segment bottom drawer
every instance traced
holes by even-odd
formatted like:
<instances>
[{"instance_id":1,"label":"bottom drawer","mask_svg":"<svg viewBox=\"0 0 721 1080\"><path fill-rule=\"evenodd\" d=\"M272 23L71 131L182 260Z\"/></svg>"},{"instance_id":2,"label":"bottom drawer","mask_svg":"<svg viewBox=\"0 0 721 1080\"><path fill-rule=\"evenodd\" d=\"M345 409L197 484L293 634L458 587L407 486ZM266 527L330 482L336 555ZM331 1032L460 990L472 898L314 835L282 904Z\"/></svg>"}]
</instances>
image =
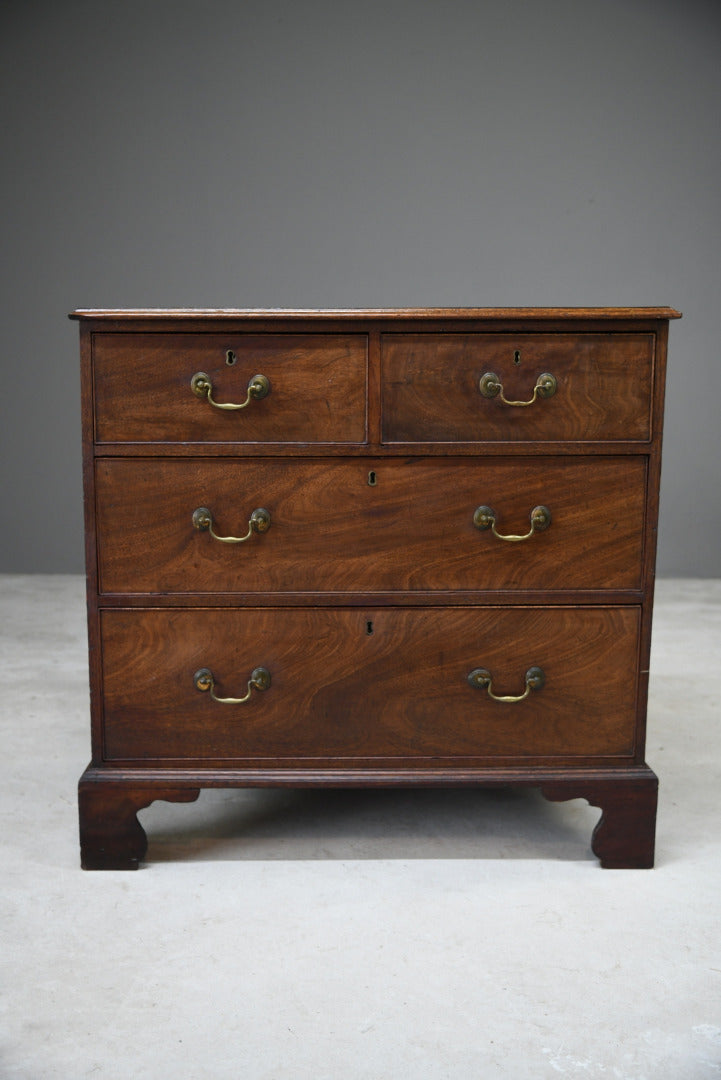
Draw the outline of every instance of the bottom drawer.
<instances>
[{"instance_id":1,"label":"bottom drawer","mask_svg":"<svg viewBox=\"0 0 721 1080\"><path fill-rule=\"evenodd\" d=\"M271 764L388 762L442 765L445 760L475 762L541 759L626 758L634 755L640 613L638 608L462 608L300 609L120 609L101 612L103 699L103 757L105 761L226 761ZM253 670L260 667L268 671L270 683L264 690L248 684ZM491 675L490 687L483 676L468 676L482 668ZM543 676L526 679L529 668L541 668ZM246 697L246 701L231 704L213 699Z\"/></svg>"}]
</instances>

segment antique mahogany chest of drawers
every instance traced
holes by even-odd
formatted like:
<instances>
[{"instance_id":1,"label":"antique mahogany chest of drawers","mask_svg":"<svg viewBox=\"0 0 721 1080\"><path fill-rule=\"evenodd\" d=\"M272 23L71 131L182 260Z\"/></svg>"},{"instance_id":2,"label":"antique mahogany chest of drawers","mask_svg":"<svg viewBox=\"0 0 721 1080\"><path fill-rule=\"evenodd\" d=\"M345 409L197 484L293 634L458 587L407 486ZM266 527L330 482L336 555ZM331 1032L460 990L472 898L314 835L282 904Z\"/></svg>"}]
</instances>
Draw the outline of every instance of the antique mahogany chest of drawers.
<instances>
[{"instance_id":1,"label":"antique mahogany chest of drawers","mask_svg":"<svg viewBox=\"0 0 721 1080\"><path fill-rule=\"evenodd\" d=\"M678 315L668 308L618 309L447 309L348 311L77 311L81 335L92 738L92 759L79 784L82 865L89 869L138 867L147 846L136 812L154 800L193 801L201 788L238 786L535 785L551 800L585 799L602 810L592 847L605 867L647 867L653 864L657 778L643 760L668 321Z\"/></svg>"}]
</instances>

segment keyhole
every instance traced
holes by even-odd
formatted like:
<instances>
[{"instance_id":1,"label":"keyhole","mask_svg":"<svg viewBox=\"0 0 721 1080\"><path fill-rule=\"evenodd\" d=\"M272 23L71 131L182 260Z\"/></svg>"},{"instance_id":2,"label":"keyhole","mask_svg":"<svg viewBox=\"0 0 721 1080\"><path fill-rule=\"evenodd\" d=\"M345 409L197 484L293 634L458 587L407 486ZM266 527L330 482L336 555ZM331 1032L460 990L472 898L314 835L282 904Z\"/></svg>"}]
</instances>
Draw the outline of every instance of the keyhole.
<instances>
[{"instance_id":1,"label":"keyhole","mask_svg":"<svg viewBox=\"0 0 721 1080\"><path fill-rule=\"evenodd\" d=\"M377 482L376 472L371 470L368 474L368 486L376 486Z\"/></svg>"},{"instance_id":2,"label":"keyhole","mask_svg":"<svg viewBox=\"0 0 721 1080\"><path fill-rule=\"evenodd\" d=\"M368 620L366 624L366 634L370 636L374 633L374 628L372 620Z\"/></svg>"},{"instance_id":3,"label":"keyhole","mask_svg":"<svg viewBox=\"0 0 721 1080\"><path fill-rule=\"evenodd\" d=\"M227 350L226 355L226 364L230 366L234 365L237 360L236 354L231 350Z\"/></svg>"},{"instance_id":4,"label":"keyhole","mask_svg":"<svg viewBox=\"0 0 721 1080\"><path fill-rule=\"evenodd\" d=\"M521 350L517 349L514 352L514 364L518 365L521 361L521 356L520 351Z\"/></svg>"}]
</instances>

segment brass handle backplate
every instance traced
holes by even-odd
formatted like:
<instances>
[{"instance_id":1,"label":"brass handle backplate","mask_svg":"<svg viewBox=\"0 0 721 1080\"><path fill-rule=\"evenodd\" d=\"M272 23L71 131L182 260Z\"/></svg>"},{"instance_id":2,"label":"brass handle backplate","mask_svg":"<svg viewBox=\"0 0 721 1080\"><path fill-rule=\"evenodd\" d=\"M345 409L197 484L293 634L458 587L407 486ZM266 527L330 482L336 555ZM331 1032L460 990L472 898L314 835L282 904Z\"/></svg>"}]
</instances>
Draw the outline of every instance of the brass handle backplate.
<instances>
[{"instance_id":1,"label":"brass handle backplate","mask_svg":"<svg viewBox=\"0 0 721 1080\"><path fill-rule=\"evenodd\" d=\"M241 403L220 403L212 398L213 388L211 378L204 372L197 372L192 378L190 383L193 393L200 398L205 398L211 405L220 410L235 411L246 408L252 400L258 401L266 397L270 392L270 383L267 377L261 374L255 375L248 383L246 400Z\"/></svg>"},{"instance_id":2,"label":"brass handle backplate","mask_svg":"<svg viewBox=\"0 0 721 1080\"><path fill-rule=\"evenodd\" d=\"M193 512L192 523L195 528L201 531L208 531L213 538L223 543L230 544L237 544L245 542L255 533L263 534L269 530L271 523L270 513L265 508L259 508L253 511L249 520L247 533L243 537L223 536L216 533L213 527L213 517L211 511L206 507L199 507Z\"/></svg>"},{"instance_id":3,"label":"brass handle backplate","mask_svg":"<svg viewBox=\"0 0 721 1080\"><path fill-rule=\"evenodd\" d=\"M499 539L511 542L517 542L529 539L534 533L543 531L549 527L552 519L550 510L545 506L541 505L534 507L530 514L531 529L526 533L521 535L503 534L499 533L496 528L497 515L491 507L484 505L477 508L473 517L474 526L481 531L491 529L494 536Z\"/></svg>"},{"instance_id":4,"label":"brass handle backplate","mask_svg":"<svg viewBox=\"0 0 721 1080\"><path fill-rule=\"evenodd\" d=\"M557 380L551 373L543 373L538 376L533 391L532 397L526 401L511 401L505 397L502 383L499 377L493 372L486 372L481 377L479 384L479 390L482 396L489 399L497 397L507 406L518 407L526 407L532 405L538 397L542 399L549 398L555 394L557 387Z\"/></svg>"},{"instance_id":5,"label":"brass handle backplate","mask_svg":"<svg viewBox=\"0 0 721 1080\"><path fill-rule=\"evenodd\" d=\"M517 696L496 695L492 690L492 675L487 669L481 668L475 669L468 674L467 681L473 687L479 689L485 688L490 698L500 703L517 703L526 699L532 690L541 690L545 684L545 674L539 666L532 666L527 671L525 677L525 691Z\"/></svg>"},{"instance_id":6,"label":"brass handle backplate","mask_svg":"<svg viewBox=\"0 0 721 1080\"><path fill-rule=\"evenodd\" d=\"M268 689L271 683L271 676L268 670L263 667L257 667L252 672L247 685L247 693L241 698L219 697L215 694L215 681L212 671L207 668L202 668L196 671L193 677L194 684L196 689L203 692L210 692L211 699L222 704L239 704L247 702L250 698L253 689L264 691Z\"/></svg>"}]
</instances>

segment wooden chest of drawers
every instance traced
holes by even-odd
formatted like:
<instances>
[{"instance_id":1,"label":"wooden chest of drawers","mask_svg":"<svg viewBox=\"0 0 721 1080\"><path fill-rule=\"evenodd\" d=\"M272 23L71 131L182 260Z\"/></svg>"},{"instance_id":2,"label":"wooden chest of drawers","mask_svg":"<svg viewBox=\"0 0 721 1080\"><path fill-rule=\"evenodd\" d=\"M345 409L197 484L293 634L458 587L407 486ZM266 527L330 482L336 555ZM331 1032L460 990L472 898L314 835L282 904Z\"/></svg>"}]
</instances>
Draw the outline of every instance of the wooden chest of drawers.
<instances>
[{"instance_id":1,"label":"wooden chest of drawers","mask_svg":"<svg viewBox=\"0 0 721 1080\"><path fill-rule=\"evenodd\" d=\"M81 864L88 869L138 867L147 843L135 813L154 800L193 801L204 786L536 785L552 801L582 797L603 810L592 844L604 867L647 867L653 864L657 779L643 760L668 320L678 315L667 308L623 309L436 309L389 311L77 311L81 334L92 742L92 761L79 782Z\"/></svg>"}]
</instances>

